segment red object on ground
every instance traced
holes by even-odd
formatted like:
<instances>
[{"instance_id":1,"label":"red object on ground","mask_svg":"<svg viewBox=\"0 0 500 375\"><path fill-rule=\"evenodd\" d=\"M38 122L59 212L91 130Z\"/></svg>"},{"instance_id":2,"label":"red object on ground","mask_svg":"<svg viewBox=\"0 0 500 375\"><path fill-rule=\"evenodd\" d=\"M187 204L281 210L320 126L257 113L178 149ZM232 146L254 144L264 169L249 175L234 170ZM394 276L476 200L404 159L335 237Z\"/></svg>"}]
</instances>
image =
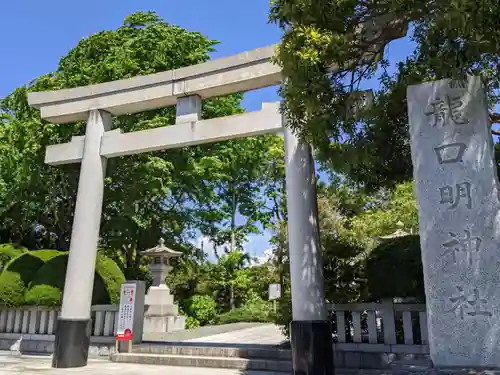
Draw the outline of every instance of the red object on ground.
<instances>
[{"instance_id":1,"label":"red object on ground","mask_svg":"<svg viewBox=\"0 0 500 375\"><path fill-rule=\"evenodd\" d=\"M116 340L121 341L128 341L132 340L132 332L130 329L126 329L124 333L122 334L117 334L116 339Z\"/></svg>"}]
</instances>

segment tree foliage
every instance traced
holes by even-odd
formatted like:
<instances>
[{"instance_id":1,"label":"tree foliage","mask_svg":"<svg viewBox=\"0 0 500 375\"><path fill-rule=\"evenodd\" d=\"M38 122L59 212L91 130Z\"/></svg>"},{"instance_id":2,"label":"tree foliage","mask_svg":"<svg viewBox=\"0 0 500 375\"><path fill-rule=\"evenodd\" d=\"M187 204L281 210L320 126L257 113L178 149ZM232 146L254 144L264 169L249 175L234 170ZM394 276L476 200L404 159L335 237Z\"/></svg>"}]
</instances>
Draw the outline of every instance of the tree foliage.
<instances>
[{"instance_id":1,"label":"tree foliage","mask_svg":"<svg viewBox=\"0 0 500 375\"><path fill-rule=\"evenodd\" d=\"M376 301L385 298L391 298L395 297L406 298L410 297L425 302L425 297L420 245L420 237L416 235L409 235L401 237L386 240L376 247L370 254L366 260L365 270L369 295L370 299Z\"/></svg>"},{"instance_id":2,"label":"tree foliage","mask_svg":"<svg viewBox=\"0 0 500 375\"><path fill-rule=\"evenodd\" d=\"M0 240L21 244L31 249L50 248L68 250L79 175L79 165L51 167L44 164L45 146L69 141L73 135L83 135L84 123L57 125L41 120L39 112L27 105L27 91L55 90L105 82L164 71L207 61L217 42L202 35L167 23L154 12L137 12L127 17L122 25L115 30L102 31L82 40L61 60L57 69L16 90L0 103ZM266 151L278 137L263 137L110 159L108 163L101 233L101 246L104 252L125 267L127 278L144 277L144 264L139 252L155 245L161 235L170 247L178 249L199 260L205 255L189 243L197 229L211 236L217 244L227 242L228 233L240 245L247 234L259 232L258 221L265 218L260 214L258 195ZM138 114L114 117L112 127L128 132L172 125L175 120L175 108L163 108ZM210 118L240 113L241 93L203 101L202 118ZM234 225L236 213L247 221L242 225Z\"/></svg>"},{"instance_id":3,"label":"tree foliage","mask_svg":"<svg viewBox=\"0 0 500 375\"><path fill-rule=\"evenodd\" d=\"M205 213L200 219L214 224L207 233L214 246L216 258L220 255L218 249L223 245L226 253L242 249L248 235L259 233L262 227L266 227L270 219L270 214L266 209L266 197L263 193L263 186L266 187L271 160L275 160L275 148L283 148L282 138L275 136L264 136L260 137L252 137L237 141L230 141L219 145L214 152L202 158L200 162L201 167L206 169L211 177L208 183L210 187L215 193L212 202L214 209Z\"/></svg>"},{"instance_id":4,"label":"tree foliage","mask_svg":"<svg viewBox=\"0 0 500 375\"><path fill-rule=\"evenodd\" d=\"M345 1L319 0L273 0L269 18L282 27L284 35L277 58L283 69L286 79L280 91L284 99L284 110L292 127L316 146L318 158L327 166L342 174L356 184L374 191L381 187L392 187L396 184L411 179L412 169L409 147L406 90L408 85L444 78L462 78L467 74L481 75L487 87L491 104L497 103L498 89L500 81L498 51L499 32L495 24L500 5L493 1L450 0L428 1L391 0ZM389 63L382 55L384 43L400 33L402 25L408 28L410 38L415 45L414 51L396 66L396 74L390 74L387 69ZM377 78L381 84L375 90L374 104L354 118L348 114L349 94L366 87L367 79ZM383 26L373 33L373 26L360 30L359 25L370 25L375 22ZM343 68L334 72L329 71L332 65Z\"/></svg>"}]
</instances>

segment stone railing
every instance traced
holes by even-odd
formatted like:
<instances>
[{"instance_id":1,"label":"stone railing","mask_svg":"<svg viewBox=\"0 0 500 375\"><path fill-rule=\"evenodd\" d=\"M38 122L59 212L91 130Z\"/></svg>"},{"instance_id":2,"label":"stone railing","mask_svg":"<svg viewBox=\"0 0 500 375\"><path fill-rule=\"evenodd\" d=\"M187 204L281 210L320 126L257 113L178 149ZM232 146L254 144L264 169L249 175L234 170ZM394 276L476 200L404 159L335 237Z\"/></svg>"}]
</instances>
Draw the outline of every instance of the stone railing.
<instances>
[{"instance_id":1,"label":"stone railing","mask_svg":"<svg viewBox=\"0 0 500 375\"><path fill-rule=\"evenodd\" d=\"M59 315L60 307L48 308L36 306L27 306L25 307L0 309L0 334L3 333L54 335L55 333L55 326ZM92 336L99 337L113 337L118 313L118 305L96 305L92 307Z\"/></svg>"},{"instance_id":2,"label":"stone railing","mask_svg":"<svg viewBox=\"0 0 500 375\"><path fill-rule=\"evenodd\" d=\"M336 350L345 351L368 352L374 352L423 354L428 353L428 341L426 308L425 304L401 304L388 302L383 303L337 304L329 306L333 326L335 346Z\"/></svg>"},{"instance_id":3,"label":"stone railing","mask_svg":"<svg viewBox=\"0 0 500 375\"><path fill-rule=\"evenodd\" d=\"M427 321L425 304L401 304L388 302L385 303L336 304L329 306L334 334L334 345L339 361L343 354L353 356L349 352L363 353L364 362L381 360L379 356L373 356L377 353L412 354L428 354ZM55 328L60 308L49 308L30 306L17 308L0 308L0 350L8 350L14 342L23 336L22 352L42 352L49 353L53 351ZM106 355L113 349L115 332L118 314L118 305L97 305L92 307L91 345L96 354Z\"/></svg>"},{"instance_id":4,"label":"stone railing","mask_svg":"<svg viewBox=\"0 0 500 375\"><path fill-rule=\"evenodd\" d=\"M92 336L97 337L114 337L116 329L118 319L118 315L119 305L96 305L92 307L92 319L93 323L92 330Z\"/></svg>"},{"instance_id":5,"label":"stone railing","mask_svg":"<svg viewBox=\"0 0 500 375\"><path fill-rule=\"evenodd\" d=\"M50 308L38 306L27 306L16 308L0 308L0 350L8 350L12 344L22 336L23 340L22 350L28 352L52 352L55 338L55 329L60 310L59 307ZM114 337L116 324L118 316L118 305L94 305L92 309L91 343L95 349L102 345L106 347L114 345Z\"/></svg>"}]
</instances>

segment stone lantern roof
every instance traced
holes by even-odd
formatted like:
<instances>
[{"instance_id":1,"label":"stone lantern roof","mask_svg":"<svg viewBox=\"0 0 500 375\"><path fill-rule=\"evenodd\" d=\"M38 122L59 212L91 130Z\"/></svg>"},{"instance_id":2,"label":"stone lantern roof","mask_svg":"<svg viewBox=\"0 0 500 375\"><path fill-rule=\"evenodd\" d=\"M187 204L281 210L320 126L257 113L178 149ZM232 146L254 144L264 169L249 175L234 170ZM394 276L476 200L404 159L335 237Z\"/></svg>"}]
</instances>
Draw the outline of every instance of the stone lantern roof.
<instances>
[{"instance_id":1,"label":"stone lantern roof","mask_svg":"<svg viewBox=\"0 0 500 375\"><path fill-rule=\"evenodd\" d=\"M384 236L380 236L376 238L380 239L384 239L383 240L387 239L391 239L400 237L404 237L409 235L411 234L402 230L398 229L394 233Z\"/></svg>"},{"instance_id":2,"label":"stone lantern roof","mask_svg":"<svg viewBox=\"0 0 500 375\"><path fill-rule=\"evenodd\" d=\"M156 247L142 251L141 254L145 256L163 256L168 258L169 257L178 257L182 255L182 252L176 251L169 248L165 246L165 242L163 238L160 238L159 243Z\"/></svg>"},{"instance_id":3,"label":"stone lantern roof","mask_svg":"<svg viewBox=\"0 0 500 375\"><path fill-rule=\"evenodd\" d=\"M380 236L376 237L377 239L382 240L391 239L395 238L408 236L412 234L405 231L401 228L404 228L404 224L400 221L399 220L396 224L396 225L398 228L396 231L391 234L383 236Z\"/></svg>"}]
</instances>

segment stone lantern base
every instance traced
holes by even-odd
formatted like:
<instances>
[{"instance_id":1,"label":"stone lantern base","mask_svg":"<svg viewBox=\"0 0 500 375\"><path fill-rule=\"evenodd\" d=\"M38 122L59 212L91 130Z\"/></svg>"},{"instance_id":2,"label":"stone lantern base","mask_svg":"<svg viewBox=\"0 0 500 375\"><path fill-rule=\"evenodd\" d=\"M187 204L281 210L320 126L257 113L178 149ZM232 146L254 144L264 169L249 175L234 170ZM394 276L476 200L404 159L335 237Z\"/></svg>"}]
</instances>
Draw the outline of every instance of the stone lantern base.
<instances>
[{"instance_id":1,"label":"stone lantern base","mask_svg":"<svg viewBox=\"0 0 500 375\"><path fill-rule=\"evenodd\" d=\"M184 330L186 322L186 316L177 316L145 316L144 321L144 332L149 334L166 333Z\"/></svg>"},{"instance_id":2,"label":"stone lantern base","mask_svg":"<svg viewBox=\"0 0 500 375\"><path fill-rule=\"evenodd\" d=\"M173 297L170 293L169 289L164 283L163 285L150 287L146 296L145 299L146 310L144 316L144 323L143 332L146 334L159 334L183 330L185 329L186 317L179 315L178 309L178 305L174 303Z\"/></svg>"}]
</instances>

